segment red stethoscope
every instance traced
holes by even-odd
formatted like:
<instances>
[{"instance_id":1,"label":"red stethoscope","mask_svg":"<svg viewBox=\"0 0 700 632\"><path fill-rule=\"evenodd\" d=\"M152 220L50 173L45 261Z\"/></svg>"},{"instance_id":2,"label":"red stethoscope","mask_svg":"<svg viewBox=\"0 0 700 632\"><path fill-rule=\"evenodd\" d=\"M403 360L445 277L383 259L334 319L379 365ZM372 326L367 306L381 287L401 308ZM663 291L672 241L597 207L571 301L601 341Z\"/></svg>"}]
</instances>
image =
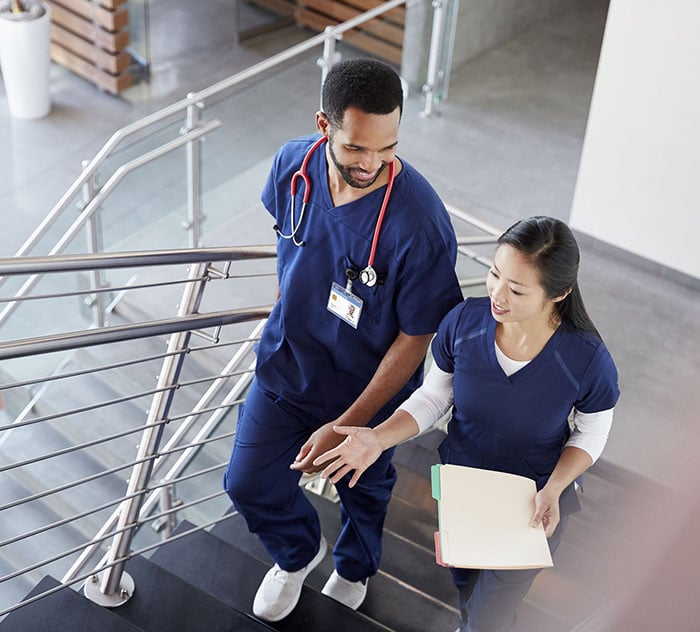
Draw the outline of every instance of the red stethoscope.
<instances>
[{"instance_id":1,"label":"red stethoscope","mask_svg":"<svg viewBox=\"0 0 700 632\"><path fill-rule=\"evenodd\" d=\"M311 190L311 183L307 173L307 166L311 156L322 144L328 140L327 136L322 136L308 150L299 169L293 174L290 185L291 197L291 209L290 213L291 227L291 233L284 235L278 225L273 226L280 237L292 240L295 246L303 246L307 243L303 240L297 240L296 236L300 228L305 213ZM390 197L395 175L395 167L393 159L389 166L389 174L387 186L375 227L370 253L367 266L352 276L359 279L361 283L370 287L374 286L377 282L378 276L373 266L379 237L384 216ZM295 220L295 203L297 191L297 178L302 179L304 186L304 191L301 210L298 221ZM349 270L347 274L349 284L353 280Z\"/></svg>"}]
</instances>

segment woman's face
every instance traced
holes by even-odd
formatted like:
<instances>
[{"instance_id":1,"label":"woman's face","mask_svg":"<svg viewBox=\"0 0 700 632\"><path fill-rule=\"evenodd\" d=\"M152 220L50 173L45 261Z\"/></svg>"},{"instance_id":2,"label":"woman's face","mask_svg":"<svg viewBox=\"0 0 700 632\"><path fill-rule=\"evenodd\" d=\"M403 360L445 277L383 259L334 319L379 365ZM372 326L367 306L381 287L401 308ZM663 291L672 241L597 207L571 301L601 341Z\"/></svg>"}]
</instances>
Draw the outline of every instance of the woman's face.
<instances>
[{"instance_id":1,"label":"woman's face","mask_svg":"<svg viewBox=\"0 0 700 632\"><path fill-rule=\"evenodd\" d=\"M493 264L488 273L486 285L491 302L491 312L495 320L500 323L519 323L523 324L550 323L555 301L547 297L541 285L537 268L515 248L506 244L499 246L495 254Z\"/></svg>"}]
</instances>

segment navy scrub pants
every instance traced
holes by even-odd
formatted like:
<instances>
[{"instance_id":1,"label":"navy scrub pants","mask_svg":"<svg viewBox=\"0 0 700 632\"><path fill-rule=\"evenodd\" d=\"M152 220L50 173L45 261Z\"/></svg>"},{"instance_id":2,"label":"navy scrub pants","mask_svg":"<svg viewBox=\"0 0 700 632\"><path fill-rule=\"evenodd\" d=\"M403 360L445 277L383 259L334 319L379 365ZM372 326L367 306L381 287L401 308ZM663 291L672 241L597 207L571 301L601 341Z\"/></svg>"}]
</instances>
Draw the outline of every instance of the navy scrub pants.
<instances>
[{"instance_id":1,"label":"navy scrub pants","mask_svg":"<svg viewBox=\"0 0 700 632\"><path fill-rule=\"evenodd\" d=\"M325 422L311 418L303 411L262 389L254 379L245 401L240 407L234 447L224 479L224 487L237 510L245 519L250 531L257 534L270 556L283 570L294 572L306 566L318 551L321 531L317 513L299 486L300 472L289 469L301 447L312 432ZM386 510L396 478L396 472L391 462L392 450L384 453L363 475L353 489L348 488L349 474L336 484L341 503L341 517L342 529L334 548L335 567L340 575L350 581L362 580L376 573L381 555L381 538Z\"/></svg>"},{"instance_id":2,"label":"navy scrub pants","mask_svg":"<svg viewBox=\"0 0 700 632\"><path fill-rule=\"evenodd\" d=\"M535 578L542 569L511 570L480 570L451 568L454 582L459 592L460 612L460 625L459 632L508 632L514 622L517 608L526 595ZM553 534L548 540L550 550L553 555L561 542L564 529L568 520L568 516L562 516Z\"/></svg>"}]
</instances>

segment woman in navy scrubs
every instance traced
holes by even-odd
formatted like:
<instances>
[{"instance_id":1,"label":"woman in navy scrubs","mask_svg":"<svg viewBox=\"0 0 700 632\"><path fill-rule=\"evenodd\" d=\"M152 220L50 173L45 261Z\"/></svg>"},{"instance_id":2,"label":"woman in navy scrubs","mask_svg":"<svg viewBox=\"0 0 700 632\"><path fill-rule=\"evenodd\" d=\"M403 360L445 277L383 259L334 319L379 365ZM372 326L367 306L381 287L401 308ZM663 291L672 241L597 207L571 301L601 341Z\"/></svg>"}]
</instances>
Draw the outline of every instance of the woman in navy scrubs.
<instances>
[{"instance_id":1,"label":"woman in navy scrubs","mask_svg":"<svg viewBox=\"0 0 700 632\"><path fill-rule=\"evenodd\" d=\"M557 219L539 216L517 222L501 236L487 280L488 297L467 299L450 312L440 326L431 347L434 362L422 387L385 422L374 428L336 428L337 433L348 436L341 445L318 458L318 464L336 458L322 473L334 482L350 475L349 485L354 485L368 466L386 450L428 428L453 406L452 416L439 451L442 462L507 472L535 479L538 491L531 526L543 525L553 553L559 545L568 514L580 510L573 483L599 457L606 442L619 392L615 364L586 312L577 283L579 252L575 239L566 224ZM483 570L451 569L460 597L462 632L499 632L509 630L516 610L539 570ZM573 409L573 429L568 421Z\"/></svg>"}]
</instances>

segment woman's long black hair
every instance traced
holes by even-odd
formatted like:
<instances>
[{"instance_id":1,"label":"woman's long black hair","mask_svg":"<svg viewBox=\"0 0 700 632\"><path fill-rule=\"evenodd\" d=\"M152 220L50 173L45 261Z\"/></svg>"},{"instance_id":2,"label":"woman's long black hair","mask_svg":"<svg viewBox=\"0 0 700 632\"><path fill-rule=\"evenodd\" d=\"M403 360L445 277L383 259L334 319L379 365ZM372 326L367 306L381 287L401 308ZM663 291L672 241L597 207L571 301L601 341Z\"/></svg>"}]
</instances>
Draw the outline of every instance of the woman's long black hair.
<instances>
[{"instance_id":1,"label":"woman's long black hair","mask_svg":"<svg viewBox=\"0 0 700 632\"><path fill-rule=\"evenodd\" d=\"M498 245L508 244L529 258L537 268L542 286L548 298L554 298L560 296L570 289L571 291L564 299L555 303L561 321L580 331L588 332L600 338L600 334L588 314L579 289L577 277L580 257L578 245L570 229L563 221L547 216L536 216L517 221L498 238Z\"/></svg>"}]
</instances>

